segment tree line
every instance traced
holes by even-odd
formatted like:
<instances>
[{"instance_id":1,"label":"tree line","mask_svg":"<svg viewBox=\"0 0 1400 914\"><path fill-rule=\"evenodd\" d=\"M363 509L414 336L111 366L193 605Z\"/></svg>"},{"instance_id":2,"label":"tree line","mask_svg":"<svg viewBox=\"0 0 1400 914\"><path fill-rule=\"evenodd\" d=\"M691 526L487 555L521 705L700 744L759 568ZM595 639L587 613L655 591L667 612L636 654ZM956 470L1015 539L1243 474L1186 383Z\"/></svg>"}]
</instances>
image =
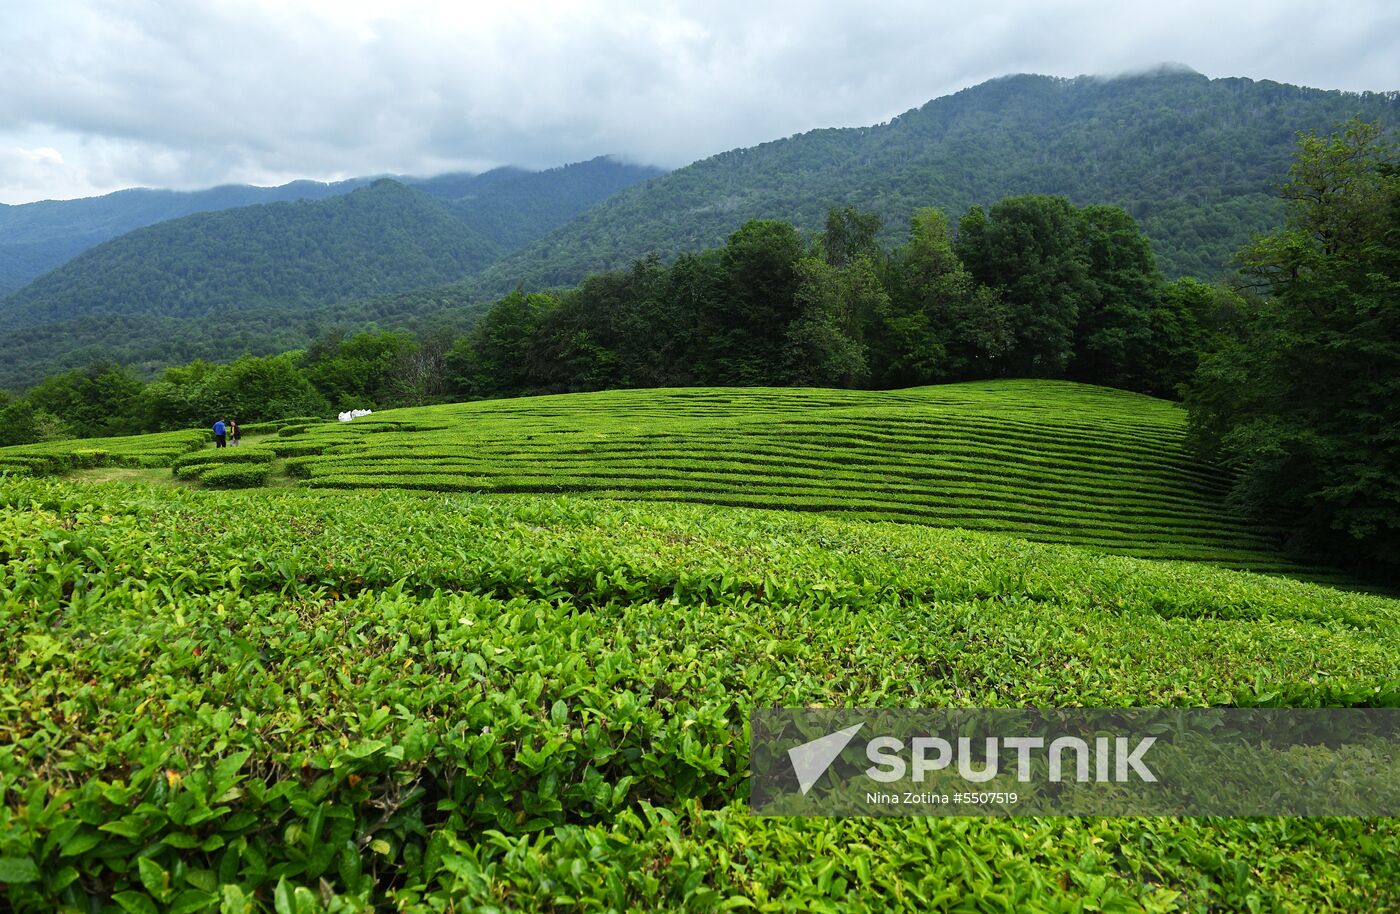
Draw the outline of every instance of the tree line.
<instances>
[{"instance_id":1,"label":"tree line","mask_svg":"<svg viewBox=\"0 0 1400 914\"><path fill-rule=\"evenodd\" d=\"M786 221L754 220L743 225L722 248L682 256L669 266L650 256L625 270L593 275L572 290L514 293L499 300L465 334L446 327L418 331L329 332L305 350L218 364L201 360L165 370L147 383L126 367L102 362L51 377L0 408L0 444L200 426L218 412L249 421L482 397L656 386L802 385L888 388L967 379L1015 376L1068 378L1168 395L1190 374L1204 340L1239 310L1236 295L1191 279L1164 282L1145 237L1124 210L1108 206L1075 207L1063 198L1028 194L967 211L954 235L944 214L933 208L915 212L907 244L889 250L879 245L880 219L849 207L829 212L824 231L808 239Z\"/></svg>"}]
</instances>

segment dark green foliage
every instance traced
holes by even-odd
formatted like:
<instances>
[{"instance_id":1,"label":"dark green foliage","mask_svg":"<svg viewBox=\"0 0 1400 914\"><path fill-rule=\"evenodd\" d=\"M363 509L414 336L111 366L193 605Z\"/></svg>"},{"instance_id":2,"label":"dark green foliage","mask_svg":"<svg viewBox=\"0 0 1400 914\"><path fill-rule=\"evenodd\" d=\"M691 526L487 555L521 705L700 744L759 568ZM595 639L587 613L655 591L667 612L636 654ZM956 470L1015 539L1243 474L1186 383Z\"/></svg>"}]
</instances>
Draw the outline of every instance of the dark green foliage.
<instances>
[{"instance_id":1,"label":"dark green foliage","mask_svg":"<svg viewBox=\"0 0 1400 914\"><path fill-rule=\"evenodd\" d=\"M909 243L896 250L888 266L889 302L871 313L870 333L875 349L873 360L878 386L895 387L960 378L988 377L998 372L1013 339L1009 312L998 290L978 284L966 269L951 245L946 217L937 209L921 209L913 215Z\"/></svg>"},{"instance_id":2,"label":"dark green foliage","mask_svg":"<svg viewBox=\"0 0 1400 914\"><path fill-rule=\"evenodd\" d=\"M1080 301L1071 376L1089 382L1140 390L1152 389L1154 311L1162 305L1163 284L1149 243L1129 214L1114 206L1089 206L1080 211L1080 237L1086 260L1085 291Z\"/></svg>"},{"instance_id":3,"label":"dark green foliage","mask_svg":"<svg viewBox=\"0 0 1400 914\"><path fill-rule=\"evenodd\" d=\"M784 332L783 372L788 382L796 386L848 387L861 385L869 376L867 348L863 341L864 326L870 316L881 312L888 301L867 258L855 261L843 272L824 260L809 256L798 260L794 302L798 311Z\"/></svg>"},{"instance_id":4,"label":"dark green foliage","mask_svg":"<svg viewBox=\"0 0 1400 914\"><path fill-rule=\"evenodd\" d=\"M938 99L875 127L820 130L714 156L623 192L566 227L493 265L470 284L483 298L523 285L527 289L572 284L591 272L622 267L653 251L668 261L682 252L717 246L747 220L779 218L810 234L821 230L831 207L873 211L882 220L884 245L898 244L914 210L932 205L954 215L1017 193L1061 194L1079 205L1101 203L1122 207L1143 226L1167 275L1218 279L1241 244L1278 224L1283 214L1276 195L1297 131L1328 129L1357 113L1394 125L1400 122L1400 98L1391 93L1342 93L1243 79L1208 79L1198 73L1168 70L1134 77L1064 79L1025 75L1002 78Z\"/></svg>"},{"instance_id":5,"label":"dark green foliage","mask_svg":"<svg viewBox=\"0 0 1400 914\"><path fill-rule=\"evenodd\" d=\"M389 400L399 385L405 366L420 351L419 343L411 333L387 332L361 333L347 338L334 334L317 342L306 353L303 369L308 380L328 400L335 411L373 407Z\"/></svg>"},{"instance_id":6,"label":"dark green foliage","mask_svg":"<svg viewBox=\"0 0 1400 914\"><path fill-rule=\"evenodd\" d=\"M910 386L940 381L1027 374L1078 379L1169 394L1189 369L1212 321L1210 293L1167 296L1146 243L1129 216L1111 207L1075 208L1062 198L1023 196L997 203L990 220L976 208L965 219L956 251L944 216L932 208L915 213L909 243L887 255L874 241L877 218L848 209L831 211L828 231L807 245L792 225L768 219L747 223L720 249L680 258L667 268L654 256L636 262L630 270L593 275L576 288L551 294L515 292L501 299L463 336L448 322L411 332L327 332L302 356L241 359L229 367L199 361L168 370L141 393L135 415L112 426L138 430L201 426L223 413L249 423L308 412L425 404L457 398L639 387L701 385ZM95 433L87 416L29 399L0 409L0 438L15 443ZM131 414L130 398L108 404L112 416Z\"/></svg>"},{"instance_id":7,"label":"dark green foliage","mask_svg":"<svg viewBox=\"0 0 1400 914\"><path fill-rule=\"evenodd\" d=\"M94 437L135 433L145 428L136 418L139 413L139 399L144 385L127 369L104 363L95 363L87 368L70 371L48 378L32 389L22 398L0 405L0 446L74 437Z\"/></svg>"},{"instance_id":8,"label":"dark green foliage","mask_svg":"<svg viewBox=\"0 0 1400 914\"><path fill-rule=\"evenodd\" d=\"M60 417L76 436L91 437L130 434L140 429L132 421L144 384L127 369L107 363L97 363L87 368L71 371L47 379L26 393L25 399L38 410Z\"/></svg>"},{"instance_id":9,"label":"dark green foliage","mask_svg":"<svg viewBox=\"0 0 1400 914\"><path fill-rule=\"evenodd\" d=\"M1311 552L1337 556L1400 574L1400 173L1400 146L1373 125L1353 122L1342 135L1303 138L1284 196L1289 208L1287 228L1260 239L1242 253L1246 279L1259 296L1241 318L1240 331L1203 360L1187 397L1198 442L1238 470L1234 498L1253 512L1283 518L1296 525L1298 545Z\"/></svg>"},{"instance_id":10,"label":"dark green foliage","mask_svg":"<svg viewBox=\"0 0 1400 914\"><path fill-rule=\"evenodd\" d=\"M601 201L628 187L664 174L663 170L649 166L628 164L606 156L539 172L504 169L478 176L449 194L445 188L431 186L432 182L416 183L417 187L451 202L453 208L463 222L494 242L503 251L515 250L566 224Z\"/></svg>"},{"instance_id":11,"label":"dark green foliage","mask_svg":"<svg viewBox=\"0 0 1400 914\"><path fill-rule=\"evenodd\" d=\"M799 313L797 264L805 246L792 225L774 220L757 220L745 224L731 236L723 251L723 266L729 285L718 299L712 299L703 319L708 323L708 355L720 383L749 384L768 382L779 363L788 328Z\"/></svg>"},{"instance_id":12,"label":"dark green foliage","mask_svg":"<svg viewBox=\"0 0 1400 914\"><path fill-rule=\"evenodd\" d=\"M482 397L524 390L530 387L530 355L544 317L557 306L553 298L547 295L516 292L505 297L481 318L470 338L458 342L446 356L447 370L455 377L459 385Z\"/></svg>"},{"instance_id":13,"label":"dark green foliage","mask_svg":"<svg viewBox=\"0 0 1400 914\"><path fill-rule=\"evenodd\" d=\"M315 389L300 368L302 353L294 351L283 355L264 358L245 356L227 365L200 363L169 369L144 389L141 399L146 422L150 427L209 427L214 419L222 416L249 423L310 413L328 416L332 410L324 397Z\"/></svg>"},{"instance_id":14,"label":"dark green foliage","mask_svg":"<svg viewBox=\"0 0 1400 914\"><path fill-rule=\"evenodd\" d=\"M1183 278L1165 284L1159 306L1151 314L1151 347L1143 365L1144 390L1163 396L1177 396L1183 385L1194 376L1201 353L1216 348L1215 339L1239 331L1241 318L1246 306L1244 299L1234 290L1222 285L1210 285L1191 278Z\"/></svg>"},{"instance_id":15,"label":"dark green foliage","mask_svg":"<svg viewBox=\"0 0 1400 914\"><path fill-rule=\"evenodd\" d=\"M7 294L89 248L127 232L153 224L194 214L275 202L317 199L339 195L369 183L370 179L362 178L328 184L302 180L271 188L233 185L192 192L145 189L131 189L91 198L0 206L0 296Z\"/></svg>"},{"instance_id":16,"label":"dark green foliage","mask_svg":"<svg viewBox=\"0 0 1400 914\"><path fill-rule=\"evenodd\" d=\"M494 244L466 226L441 203L393 181L382 180L369 187L321 201L271 204L190 216L133 232L93 249L6 299L0 309L0 327L17 329L99 315L144 314L196 318L217 308L297 307L392 291L460 278L498 255Z\"/></svg>"},{"instance_id":17,"label":"dark green foliage","mask_svg":"<svg viewBox=\"0 0 1400 914\"><path fill-rule=\"evenodd\" d=\"M1003 359L1003 370L1014 376L1041 377L1063 377L1075 353L1076 331L1089 289L1087 276L1089 264L1081 233L1082 216L1064 197L1021 196L1002 199L986 214L974 207L961 221L955 250L974 279L988 287L999 290L1013 338Z\"/></svg>"},{"instance_id":18,"label":"dark green foliage","mask_svg":"<svg viewBox=\"0 0 1400 914\"><path fill-rule=\"evenodd\" d=\"M337 196L322 202L249 207L165 222L114 240L0 303L0 384L25 385L47 372L105 359L151 371L195 358L222 362L245 352L262 355L303 347L337 329L385 326L428 334L438 323L461 324L454 312L476 301L462 290L437 285L463 276L504 252L540 237L621 188L661 173L657 170L602 158L540 173L504 168L481 175L402 180L423 192L384 182L346 194L367 180L307 186L291 196ZM133 202L132 219L164 211L143 206L153 193L183 216L182 206L222 210L251 201L234 188L217 197L137 191L88 200L0 208L0 271L3 275L6 224L17 234L75 231L90 217L125 226L124 200Z\"/></svg>"}]
</instances>

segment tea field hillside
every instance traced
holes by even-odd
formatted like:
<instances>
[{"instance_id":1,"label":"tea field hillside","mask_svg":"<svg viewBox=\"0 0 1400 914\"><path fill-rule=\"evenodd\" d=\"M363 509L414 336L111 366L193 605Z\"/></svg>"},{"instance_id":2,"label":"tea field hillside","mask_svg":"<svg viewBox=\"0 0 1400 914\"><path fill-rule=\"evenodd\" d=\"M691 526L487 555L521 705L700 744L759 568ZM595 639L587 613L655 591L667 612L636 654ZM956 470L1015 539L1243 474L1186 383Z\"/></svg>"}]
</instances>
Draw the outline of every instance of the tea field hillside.
<instances>
[{"instance_id":1,"label":"tea field hillside","mask_svg":"<svg viewBox=\"0 0 1400 914\"><path fill-rule=\"evenodd\" d=\"M785 819L748 814L748 723L752 709L777 706L1394 706L1400 702L1400 601L1202 564L1115 556L993 533L770 510L543 495L281 488L205 491L154 468L164 486L0 475L0 888L0 906L22 912L604 911L1055 912L1383 911L1400 907L1400 826L1394 819ZM400 422L469 416L561 445L546 420L571 400L418 412ZM422 432L352 427L269 439L323 443L343 454ZM814 407L791 414L793 440L822 441ZM1127 438L1147 409L1124 400L1116 414ZM640 411L630 436L667 432L664 422ZM599 413L579 444L616 429ZM743 426L713 402L715 431ZM1067 403L1047 407L1041 428L1073 412ZM1029 407L997 428L1022 428L1036 419ZM775 392L734 395L744 410ZM859 413L825 425L853 432Z\"/></svg>"},{"instance_id":2,"label":"tea field hillside","mask_svg":"<svg viewBox=\"0 0 1400 914\"><path fill-rule=\"evenodd\" d=\"M293 483L316 489L399 489L446 492L586 494L590 497L800 510L1015 534L1035 540L1148 558L1188 559L1259 571L1325 578L1325 572L1297 567L1277 554L1268 531L1231 514L1224 503L1229 480L1220 469L1198 462L1185 448L1185 413L1173 403L1127 392L1060 381L994 381L888 391L777 388L632 390L522 398L388 411L347 423L297 419L261 429L242 449L215 451L210 444L177 460L170 435L0 448L0 465L25 466L37 473L106 465L173 466L176 477L214 487Z\"/></svg>"}]
</instances>

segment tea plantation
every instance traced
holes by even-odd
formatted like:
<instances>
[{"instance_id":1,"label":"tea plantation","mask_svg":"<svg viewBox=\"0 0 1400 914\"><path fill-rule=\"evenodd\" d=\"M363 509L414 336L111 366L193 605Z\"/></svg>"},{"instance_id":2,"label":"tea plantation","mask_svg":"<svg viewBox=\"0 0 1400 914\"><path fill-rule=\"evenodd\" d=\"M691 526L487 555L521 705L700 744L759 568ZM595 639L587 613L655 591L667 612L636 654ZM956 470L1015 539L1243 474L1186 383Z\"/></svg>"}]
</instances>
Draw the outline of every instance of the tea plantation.
<instances>
[{"instance_id":1,"label":"tea plantation","mask_svg":"<svg viewBox=\"0 0 1400 914\"><path fill-rule=\"evenodd\" d=\"M891 392L775 389L686 389L606 392L514 399L388 411L345 424L303 419L280 423L275 435L237 450L214 451L210 445L175 464L176 475L214 487L258 486L286 475L314 489L400 488L427 491L577 493L616 499L676 501L822 512L869 520L893 520L992 531L1140 557L1184 559L1326 579L1325 571L1297 567L1278 555L1266 531L1231 515L1223 503L1228 481L1218 468L1200 464L1184 450L1185 415L1175 404L1141 395L1063 381L1003 381L946 385ZM67 460L70 466L172 464L163 436L0 449L0 465ZM111 455L93 457L105 445Z\"/></svg>"},{"instance_id":2,"label":"tea plantation","mask_svg":"<svg viewBox=\"0 0 1400 914\"><path fill-rule=\"evenodd\" d=\"M396 411L342 426L307 422L254 430L237 451L200 450L202 435L49 445L1 453L0 570L0 906L24 912L601 911L1382 911L1400 908L1400 823L1386 819L791 819L748 814L748 713L771 706L1400 706L1400 600L1219 567L1213 561L1286 570L1258 532L1219 513L1220 475L1183 458L1178 414L1159 401L1071 385L985 384L883 394L769 390L608 393ZM43 478L57 472L118 472L162 485ZM805 508L805 513L730 507L729 503ZM1209 560L1148 560L1107 551ZM512 494L555 485L570 494Z\"/></svg>"}]
</instances>

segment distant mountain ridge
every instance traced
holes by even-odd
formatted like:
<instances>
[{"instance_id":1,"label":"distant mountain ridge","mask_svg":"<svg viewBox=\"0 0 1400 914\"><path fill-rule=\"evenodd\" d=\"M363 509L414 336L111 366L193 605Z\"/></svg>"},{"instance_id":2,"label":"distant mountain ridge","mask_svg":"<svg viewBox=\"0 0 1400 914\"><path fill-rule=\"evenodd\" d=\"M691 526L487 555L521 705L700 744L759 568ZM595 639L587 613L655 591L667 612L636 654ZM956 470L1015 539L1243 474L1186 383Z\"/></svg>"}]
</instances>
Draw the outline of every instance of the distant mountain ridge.
<instances>
[{"instance_id":1,"label":"distant mountain ridge","mask_svg":"<svg viewBox=\"0 0 1400 914\"><path fill-rule=\"evenodd\" d=\"M91 247L135 229L200 212L209 212L265 203L324 198L338 195L368 184L371 179L364 178L332 183L297 181L276 187L228 185L192 192L139 188L123 190L102 196L62 201L43 201L0 208L0 295L7 294Z\"/></svg>"},{"instance_id":2,"label":"distant mountain ridge","mask_svg":"<svg viewBox=\"0 0 1400 914\"><path fill-rule=\"evenodd\" d=\"M150 367L197 358L230 358L246 350L264 352L304 345L337 316L329 308L340 301L386 295L462 279L510 250L557 228L615 191L659 174L661 170L602 158L536 173L507 167L475 176L455 175L414 181L414 188L387 178L352 188L344 181L333 195L192 214L132 231L92 248L0 301L0 388L25 386L52 372L102 358Z\"/></svg>"},{"instance_id":3,"label":"distant mountain ridge","mask_svg":"<svg viewBox=\"0 0 1400 914\"><path fill-rule=\"evenodd\" d=\"M333 182L298 180L280 186L224 185L196 191L132 188L94 197L69 200L49 200L17 205L0 205L0 298L92 247L133 230L196 213L220 211L259 204L323 199L348 193L385 176L446 202L500 193L499 189L540 175L558 185L557 177L571 169L587 168L603 187L603 197L639 180L663 173L660 169L621 163L608 156L540 172L509 166L478 173L450 173L426 178L394 175L364 176ZM602 196L587 196L586 205L596 203ZM562 224L556 219L547 223L547 229ZM567 218L577 214L574 209L567 210Z\"/></svg>"},{"instance_id":4,"label":"distant mountain ridge","mask_svg":"<svg viewBox=\"0 0 1400 914\"><path fill-rule=\"evenodd\" d=\"M1400 127L1400 92L1353 93L1305 88L1239 78L1211 79L1182 66L1168 66L1128 76L1063 78L1025 75L1002 77L933 101L877 126L822 129L713 156L622 192L575 222L489 267L466 291L486 299L518 286L533 288L574 283L590 272L622 267L653 251L665 258L718 245L744 221L754 218L785 218L808 232L819 231L828 208L848 205L883 216L886 244L906 237L910 214L918 207L939 206L955 221L968 207L1020 193L1061 194L1078 204L1107 203L1123 206L1143 225L1167 274L1217 277L1251 234L1268 230L1282 218L1276 190L1285 176L1299 131L1328 132L1354 115Z\"/></svg>"}]
</instances>

